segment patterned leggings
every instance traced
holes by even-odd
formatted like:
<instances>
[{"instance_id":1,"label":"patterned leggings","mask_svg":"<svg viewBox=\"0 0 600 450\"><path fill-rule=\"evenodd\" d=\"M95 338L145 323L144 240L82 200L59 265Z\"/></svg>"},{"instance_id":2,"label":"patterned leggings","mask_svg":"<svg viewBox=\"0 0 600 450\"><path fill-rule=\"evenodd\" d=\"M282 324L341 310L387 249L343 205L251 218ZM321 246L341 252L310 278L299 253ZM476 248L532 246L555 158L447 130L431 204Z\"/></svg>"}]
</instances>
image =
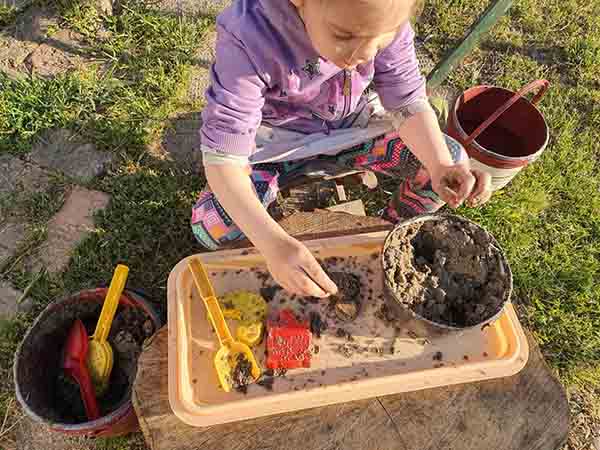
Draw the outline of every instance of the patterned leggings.
<instances>
[{"instance_id":1,"label":"patterned leggings","mask_svg":"<svg viewBox=\"0 0 600 450\"><path fill-rule=\"evenodd\" d=\"M266 209L276 199L278 192L302 176L324 176L354 170L368 170L397 178L400 182L397 192L392 198L384 212L383 218L394 223L400 220L422 214L435 212L445 204L432 189L429 174L419 161L395 133L390 133L332 156L322 156L305 160L275 163L254 164L250 175L256 194ZM243 233L232 220L207 186L201 193L192 211L191 226L196 239L208 250L216 250L228 243L244 238ZM446 141L454 162L459 162L467 159L467 154L458 142L447 136Z\"/></svg>"}]
</instances>

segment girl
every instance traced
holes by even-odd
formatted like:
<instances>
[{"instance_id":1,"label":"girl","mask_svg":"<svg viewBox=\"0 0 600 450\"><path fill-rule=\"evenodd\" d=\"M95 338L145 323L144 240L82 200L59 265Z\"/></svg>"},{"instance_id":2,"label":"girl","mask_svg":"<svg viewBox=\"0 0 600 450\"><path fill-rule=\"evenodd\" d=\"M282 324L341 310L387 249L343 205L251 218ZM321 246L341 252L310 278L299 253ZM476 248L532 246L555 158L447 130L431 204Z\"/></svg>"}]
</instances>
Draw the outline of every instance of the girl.
<instances>
[{"instance_id":1,"label":"girl","mask_svg":"<svg viewBox=\"0 0 600 450\"><path fill-rule=\"evenodd\" d=\"M458 143L443 135L425 93L425 80L419 70L414 47L414 34L409 22L415 0L238 0L217 19L216 61L211 70L211 84L206 94L207 105L202 114L201 147L209 187L202 192L192 212L192 230L201 245L212 250L246 235L264 256L273 278L286 290L304 296L324 297L336 293L337 289L305 245L288 235L269 215L266 208L274 201L278 190L307 178L370 170L397 177L401 182L383 217L391 221L437 210L446 203L455 208L466 200L472 206L484 203L491 196L489 175L471 169L465 152ZM372 84L374 92L366 90Z\"/></svg>"}]
</instances>

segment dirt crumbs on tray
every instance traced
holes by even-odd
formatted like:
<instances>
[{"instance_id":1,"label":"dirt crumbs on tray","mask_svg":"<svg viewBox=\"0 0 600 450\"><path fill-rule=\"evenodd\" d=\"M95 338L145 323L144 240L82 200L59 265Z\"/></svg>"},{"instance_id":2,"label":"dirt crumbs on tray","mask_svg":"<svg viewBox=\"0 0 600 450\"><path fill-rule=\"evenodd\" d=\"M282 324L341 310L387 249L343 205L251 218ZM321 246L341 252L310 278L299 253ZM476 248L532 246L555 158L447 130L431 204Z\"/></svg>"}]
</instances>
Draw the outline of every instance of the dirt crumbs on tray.
<instances>
[{"instance_id":1,"label":"dirt crumbs on tray","mask_svg":"<svg viewBox=\"0 0 600 450\"><path fill-rule=\"evenodd\" d=\"M384 267L387 281L396 295L405 306L425 318L441 324L458 327L466 327L476 325L492 317L501 309L510 284L509 276L506 270L499 250L493 245L490 235L475 225L467 222L456 223L449 220L436 220L414 225L399 229L384 254Z\"/></svg>"},{"instance_id":2,"label":"dirt crumbs on tray","mask_svg":"<svg viewBox=\"0 0 600 450\"><path fill-rule=\"evenodd\" d=\"M277 285L272 285L274 286L270 286L264 287L259 290L260 294L264 299L267 303L271 302L277 294L277 293L283 289L281 287Z\"/></svg>"},{"instance_id":3,"label":"dirt crumbs on tray","mask_svg":"<svg viewBox=\"0 0 600 450\"><path fill-rule=\"evenodd\" d=\"M310 330L314 338L321 339L321 333L327 329L327 324L323 321L321 316L318 312L312 311L309 315L310 326Z\"/></svg>"},{"instance_id":4,"label":"dirt crumbs on tray","mask_svg":"<svg viewBox=\"0 0 600 450\"><path fill-rule=\"evenodd\" d=\"M339 320L346 322L353 321L359 315L361 304L361 283L359 277L352 274L340 272L329 272L328 274L332 280L338 287L338 293L330 298L330 305L334 308L336 316Z\"/></svg>"},{"instance_id":5,"label":"dirt crumbs on tray","mask_svg":"<svg viewBox=\"0 0 600 450\"><path fill-rule=\"evenodd\" d=\"M375 316L379 319L385 323L394 323L396 319L393 313L390 309L387 304L383 303L381 306L375 313Z\"/></svg>"},{"instance_id":6,"label":"dirt crumbs on tray","mask_svg":"<svg viewBox=\"0 0 600 450\"><path fill-rule=\"evenodd\" d=\"M232 387L243 394L247 394L247 386L253 381L252 372L252 364L247 358L245 354L239 353L236 360L235 365L231 373L232 381Z\"/></svg>"}]
</instances>

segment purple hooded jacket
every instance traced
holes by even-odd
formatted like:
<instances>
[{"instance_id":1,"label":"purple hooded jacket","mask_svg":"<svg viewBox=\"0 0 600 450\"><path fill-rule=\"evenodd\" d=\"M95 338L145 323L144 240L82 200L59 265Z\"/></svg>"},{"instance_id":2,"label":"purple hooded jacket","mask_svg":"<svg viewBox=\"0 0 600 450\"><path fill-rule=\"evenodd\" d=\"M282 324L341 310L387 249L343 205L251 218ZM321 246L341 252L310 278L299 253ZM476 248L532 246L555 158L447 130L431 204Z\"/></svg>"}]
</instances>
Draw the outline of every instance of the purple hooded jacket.
<instances>
[{"instance_id":1,"label":"purple hooded jacket","mask_svg":"<svg viewBox=\"0 0 600 450\"><path fill-rule=\"evenodd\" d=\"M207 104L202 114L201 142L203 150L240 156L249 156L254 152L256 129L263 123L305 133L321 132L336 128L365 101L364 91L372 83L385 109L391 111L399 109L425 96L425 80L420 72L414 48L414 33L409 23L404 26L390 45L378 53L374 60L358 66L355 70L344 70L320 57L312 45L303 23L296 10L289 0L236 0L217 18L216 60L211 69L211 84L206 93Z\"/></svg>"}]
</instances>

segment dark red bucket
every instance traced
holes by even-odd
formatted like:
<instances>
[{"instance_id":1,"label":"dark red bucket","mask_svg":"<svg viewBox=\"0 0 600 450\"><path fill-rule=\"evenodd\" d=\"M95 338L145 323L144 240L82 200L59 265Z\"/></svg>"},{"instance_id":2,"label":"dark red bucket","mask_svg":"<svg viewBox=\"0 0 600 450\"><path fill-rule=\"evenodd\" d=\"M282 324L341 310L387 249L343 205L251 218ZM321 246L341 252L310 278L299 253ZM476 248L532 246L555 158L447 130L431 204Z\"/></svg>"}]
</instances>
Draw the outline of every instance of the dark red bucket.
<instances>
[{"instance_id":1,"label":"dark red bucket","mask_svg":"<svg viewBox=\"0 0 600 450\"><path fill-rule=\"evenodd\" d=\"M16 353L14 367L14 377L16 396L26 414L37 422L47 425L51 430L65 434L108 437L123 435L137 430L139 426L131 400L131 385L116 400L114 408L96 420L77 423L68 423L62 420L54 406L53 393L53 382L56 378L60 367L62 348L70 327L76 318L96 320L107 292L106 288L83 291L51 304L39 315L25 336ZM120 308L134 308L141 311L152 323L155 331L161 326L161 320L148 301L132 291L126 291L120 296Z\"/></svg>"},{"instance_id":2,"label":"dark red bucket","mask_svg":"<svg viewBox=\"0 0 600 450\"><path fill-rule=\"evenodd\" d=\"M447 133L463 145L470 157L473 168L488 172L492 177L492 187L495 191L505 186L521 169L537 159L546 148L549 138L549 132L547 124L543 116L536 106L548 89L550 83L546 80L536 80L515 93L509 90L492 86L476 86L467 90L457 99L449 117ZM530 102L524 96L536 89L540 90Z\"/></svg>"}]
</instances>

